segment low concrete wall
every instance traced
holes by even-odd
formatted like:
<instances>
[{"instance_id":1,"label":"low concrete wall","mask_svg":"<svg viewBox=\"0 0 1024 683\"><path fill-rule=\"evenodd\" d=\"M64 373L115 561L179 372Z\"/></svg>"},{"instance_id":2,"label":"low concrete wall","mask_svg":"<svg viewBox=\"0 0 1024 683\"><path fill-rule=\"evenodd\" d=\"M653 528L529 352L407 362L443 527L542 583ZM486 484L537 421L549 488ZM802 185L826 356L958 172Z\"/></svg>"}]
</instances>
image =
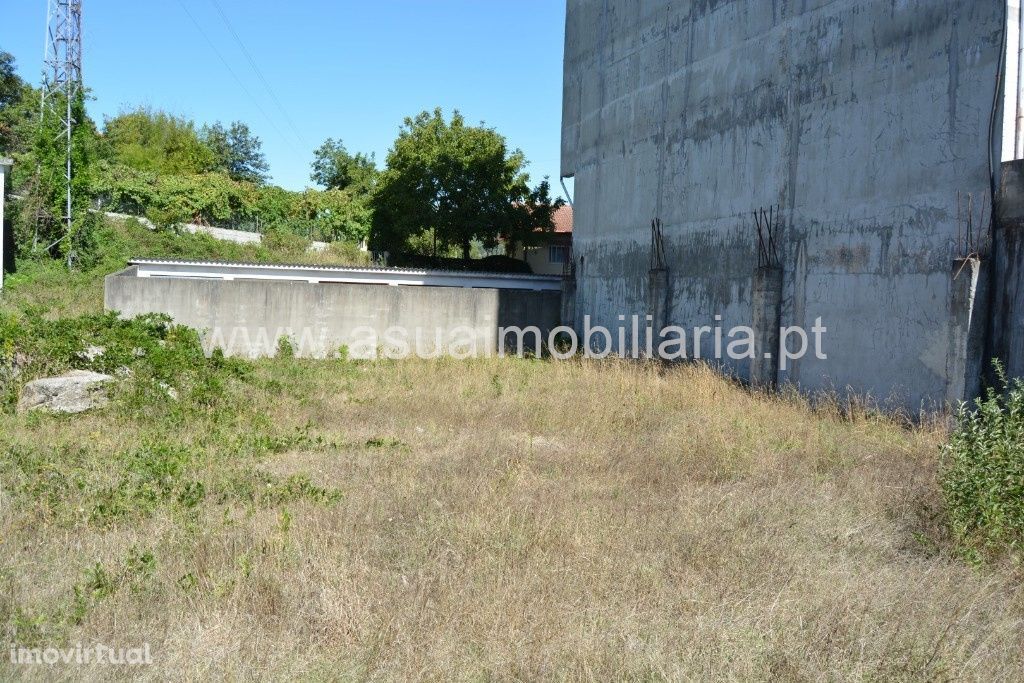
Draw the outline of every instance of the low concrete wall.
<instances>
[{"instance_id":1,"label":"low concrete wall","mask_svg":"<svg viewBox=\"0 0 1024 683\"><path fill-rule=\"evenodd\" d=\"M561 296L559 291L504 290L477 288L312 283L262 280L217 280L180 278L136 277L134 266L105 278L105 308L129 317L147 313L167 313L178 323L199 329L208 355L217 347L229 355L252 357L275 355L281 337L289 338L297 356L330 358L344 346L351 357L379 357L492 354L499 349L499 328L536 326L545 342L551 329L559 324ZM526 334L527 345L535 351L536 335ZM516 341L516 336L508 336L505 345Z\"/></svg>"}]
</instances>

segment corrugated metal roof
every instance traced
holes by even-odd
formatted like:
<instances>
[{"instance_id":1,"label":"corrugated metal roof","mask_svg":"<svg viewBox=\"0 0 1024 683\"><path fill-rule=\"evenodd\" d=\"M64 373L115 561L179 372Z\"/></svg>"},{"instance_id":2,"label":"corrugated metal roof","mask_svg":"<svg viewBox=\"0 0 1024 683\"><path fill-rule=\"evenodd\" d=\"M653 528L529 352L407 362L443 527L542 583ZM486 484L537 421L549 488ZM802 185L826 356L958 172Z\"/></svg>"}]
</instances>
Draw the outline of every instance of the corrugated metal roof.
<instances>
[{"instance_id":1,"label":"corrugated metal roof","mask_svg":"<svg viewBox=\"0 0 1024 683\"><path fill-rule=\"evenodd\" d=\"M139 258L130 260L129 264L137 267L137 277L159 277L234 280L252 279L294 281L314 283L347 283L468 287L507 289L561 290L561 278L557 276L528 274L371 267L329 266L301 264L272 264Z\"/></svg>"}]
</instances>

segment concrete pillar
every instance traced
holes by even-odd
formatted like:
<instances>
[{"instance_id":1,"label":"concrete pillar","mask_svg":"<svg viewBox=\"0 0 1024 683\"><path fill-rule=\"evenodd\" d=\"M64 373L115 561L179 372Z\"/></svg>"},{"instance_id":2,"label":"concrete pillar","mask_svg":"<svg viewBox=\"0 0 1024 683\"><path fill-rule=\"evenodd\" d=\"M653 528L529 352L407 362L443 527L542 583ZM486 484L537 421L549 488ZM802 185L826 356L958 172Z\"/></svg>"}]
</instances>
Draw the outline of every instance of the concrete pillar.
<instances>
[{"instance_id":1,"label":"concrete pillar","mask_svg":"<svg viewBox=\"0 0 1024 683\"><path fill-rule=\"evenodd\" d=\"M947 355L947 383L946 400L952 407L962 402L972 402L981 392L981 383L984 370L986 325L988 321L988 278L987 265L981 258L973 257L954 259L951 283L949 347Z\"/></svg>"},{"instance_id":2,"label":"concrete pillar","mask_svg":"<svg viewBox=\"0 0 1024 683\"><path fill-rule=\"evenodd\" d=\"M1024 377L1024 159L1002 163L1001 188L997 209L996 227L993 237L991 261L988 274L989 298L990 303L987 352L983 372L990 385L996 383L989 359L995 358L1002 362L1009 377Z\"/></svg>"},{"instance_id":3,"label":"concrete pillar","mask_svg":"<svg viewBox=\"0 0 1024 683\"><path fill-rule=\"evenodd\" d=\"M562 283L560 314L561 323L559 324L575 329L575 314L576 282L574 274L570 273L563 276Z\"/></svg>"},{"instance_id":4,"label":"concrete pillar","mask_svg":"<svg viewBox=\"0 0 1024 683\"><path fill-rule=\"evenodd\" d=\"M5 252L5 247L7 243L6 237L5 204L6 180L10 173L13 163L12 159L0 157L0 292L3 288L3 282L4 270L8 256Z\"/></svg>"},{"instance_id":5,"label":"concrete pillar","mask_svg":"<svg viewBox=\"0 0 1024 683\"><path fill-rule=\"evenodd\" d=\"M775 266L765 266L757 269L754 273L752 295L752 326L755 337L755 357L751 362L750 380L753 385L768 388L776 388L778 380L781 308L783 283L783 268Z\"/></svg>"},{"instance_id":6,"label":"concrete pillar","mask_svg":"<svg viewBox=\"0 0 1024 683\"><path fill-rule=\"evenodd\" d=\"M1024 377L1024 225L1007 225L998 227L994 236L991 284L993 290L991 298L992 307L990 323L989 357L1001 360L1009 377ZM990 380L994 380L989 366L983 369Z\"/></svg>"},{"instance_id":7,"label":"concrete pillar","mask_svg":"<svg viewBox=\"0 0 1024 683\"><path fill-rule=\"evenodd\" d=\"M661 330L668 324L667 320L669 305L669 285L668 270L664 268L656 268L649 271L647 314L651 316L651 327L653 331L652 342L656 351L662 340Z\"/></svg>"}]
</instances>

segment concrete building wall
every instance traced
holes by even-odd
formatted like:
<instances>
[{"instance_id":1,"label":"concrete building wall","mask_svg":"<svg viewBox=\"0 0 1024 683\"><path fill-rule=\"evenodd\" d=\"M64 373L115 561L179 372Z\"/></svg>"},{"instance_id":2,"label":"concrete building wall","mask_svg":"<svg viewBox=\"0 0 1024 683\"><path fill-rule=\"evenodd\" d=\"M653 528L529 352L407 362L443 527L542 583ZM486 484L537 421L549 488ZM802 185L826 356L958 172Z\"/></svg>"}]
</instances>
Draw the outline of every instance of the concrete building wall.
<instances>
[{"instance_id":1,"label":"concrete building wall","mask_svg":"<svg viewBox=\"0 0 1024 683\"><path fill-rule=\"evenodd\" d=\"M397 352L395 327L407 331L403 336L413 354L432 355L440 351L465 352L472 341L480 354L493 353L498 349L498 331L501 327L537 325L546 341L548 332L559 324L561 293L557 291L508 290L478 288L311 283L262 280L220 280L167 277L135 277L134 267L106 277L104 306L128 318L147 313L167 313L177 322L199 330L208 353L217 347L229 355L252 357L275 355L279 338L287 336L300 357L331 357L343 346L355 357L365 357L382 351Z\"/></svg>"},{"instance_id":2,"label":"concrete building wall","mask_svg":"<svg viewBox=\"0 0 1024 683\"><path fill-rule=\"evenodd\" d=\"M1002 146L1001 161L1010 161L1024 156L1024 140L1019 140L1017 133L1017 121L1019 92L1017 87L1019 80L1021 53L1020 14L1021 0L1007 0L1005 83L1006 83L1002 121Z\"/></svg>"},{"instance_id":3,"label":"concrete building wall","mask_svg":"<svg viewBox=\"0 0 1024 683\"><path fill-rule=\"evenodd\" d=\"M990 269L992 276L991 317L989 327L988 351L991 356L1001 361L1009 376L1024 377L1024 159L1003 163L1002 190L999 205L999 221L995 232Z\"/></svg>"},{"instance_id":4,"label":"concrete building wall","mask_svg":"<svg viewBox=\"0 0 1024 683\"><path fill-rule=\"evenodd\" d=\"M957 190L980 199L990 193L989 131L1006 0L806 0L802 2L751 2L743 0L567 0L561 173L575 177L576 325L589 313L597 324L614 325L617 315L645 311L650 255L650 221L662 219L669 284L668 323L689 326L709 324L751 325L753 277L758 265L753 210L774 205L781 209L781 324L811 327L819 315L828 329L823 348L829 358L804 357L777 377L809 389L848 387L915 406L947 397L952 326ZM994 159L1001 157L1000 114L995 112ZM736 361L734 370L749 378L750 361Z\"/></svg>"}]
</instances>

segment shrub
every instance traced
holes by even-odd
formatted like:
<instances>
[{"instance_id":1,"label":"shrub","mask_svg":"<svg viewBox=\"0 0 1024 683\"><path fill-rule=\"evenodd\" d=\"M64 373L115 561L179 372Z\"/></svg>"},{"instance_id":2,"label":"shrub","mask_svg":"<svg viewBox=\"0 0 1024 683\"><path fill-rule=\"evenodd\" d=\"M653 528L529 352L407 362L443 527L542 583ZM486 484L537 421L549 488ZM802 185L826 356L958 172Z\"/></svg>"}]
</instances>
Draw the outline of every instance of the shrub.
<instances>
[{"instance_id":1,"label":"shrub","mask_svg":"<svg viewBox=\"0 0 1024 683\"><path fill-rule=\"evenodd\" d=\"M332 241L345 240L357 243L367 237L370 221L370 211L366 198L350 190L308 190L293 192L276 187L234 180L221 173L203 173L191 175L159 174L105 162L97 165L91 189L107 210L136 215L145 215L159 227L170 227L189 222L262 232L275 228L296 234L310 240Z\"/></svg>"},{"instance_id":2,"label":"shrub","mask_svg":"<svg viewBox=\"0 0 1024 683\"><path fill-rule=\"evenodd\" d=\"M945 448L941 483L953 535L967 555L978 559L1006 554L1018 559L1024 546L1024 384L1018 378L1008 385L1001 367L997 367L997 372L1004 386L1004 393L990 389L984 399L978 399L974 411L965 403L958 414L958 425Z\"/></svg>"},{"instance_id":3,"label":"shrub","mask_svg":"<svg viewBox=\"0 0 1024 683\"><path fill-rule=\"evenodd\" d=\"M129 320L120 319L114 312L99 313L49 320L41 309L30 307L17 314L0 311L0 410L13 410L21 384L34 378L79 369L133 377L132 387L140 392L164 395L172 388L206 396L206 406L220 398L218 383L222 375L237 376L245 373L245 366L238 359L206 358L197 331L186 327L172 324L166 315L148 314Z\"/></svg>"}]
</instances>

